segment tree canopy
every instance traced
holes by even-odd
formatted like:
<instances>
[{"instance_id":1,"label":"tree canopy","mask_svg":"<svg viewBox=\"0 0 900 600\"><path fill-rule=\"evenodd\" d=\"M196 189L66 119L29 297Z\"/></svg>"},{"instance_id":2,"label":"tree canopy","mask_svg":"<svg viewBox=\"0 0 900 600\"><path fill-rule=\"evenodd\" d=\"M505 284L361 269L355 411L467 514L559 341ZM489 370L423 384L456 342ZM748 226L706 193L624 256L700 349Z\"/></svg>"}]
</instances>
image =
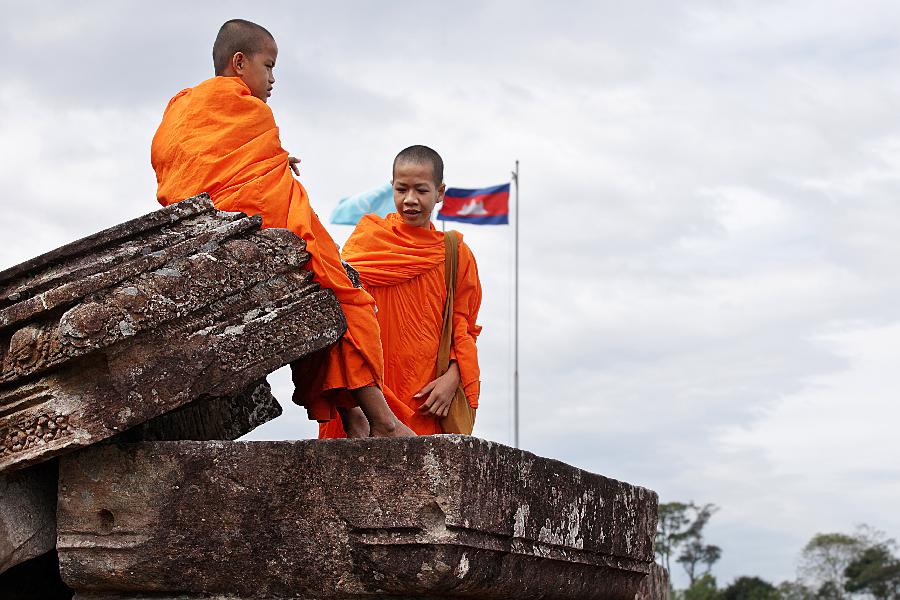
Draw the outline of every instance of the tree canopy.
<instances>
[{"instance_id":1,"label":"tree canopy","mask_svg":"<svg viewBox=\"0 0 900 600\"><path fill-rule=\"evenodd\" d=\"M718 561L721 555L721 550L718 546L704 544L703 530L712 516L718 509L714 504L706 504L701 506L694 503L673 502L659 505L659 516L656 540L656 551L661 563L671 574L671 558L677 553L676 561L684 567L691 586L702 576L710 573L713 564Z\"/></svg>"},{"instance_id":2,"label":"tree canopy","mask_svg":"<svg viewBox=\"0 0 900 600\"><path fill-rule=\"evenodd\" d=\"M776 585L754 576L741 576L721 590L711 570L722 556L722 548L704 541L704 528L718 509L714 504L699 505L692 502L671 502L660 505L655 551L660 562L671 573L671 560L681 565L689 579L689 585L683 590L673 591L674 600L900 600L900 558L895 553L897 544L877 529L862 525L854 533L832 532L815 534L803 548L799 556L798 577L795 581L784 581Z\"/></svg>"},{"instance_id":3,"label":"tree canopy","mask_svg":"<svg viewBox=\"0 0 900 600\"><path fill-rule=\"evenodd\" d=\"M720 600L780 600L780 595L777 588L771 584L758 577L751 577L745 576L737 578L731 585L722 590L718 598Z\"/></svg>"},{"instance_id":4,"label":"tree canopy","mask_svg":"<svg viewBox=\"0 0 900 600\"><path fill-rule=\"evenodd\" d=\"M876 599L883 600L900 598L900 560L893 556L888 546L881 544L866 549L848 564L844 572L845 580L844 589L851 593L867 593Z\"/></svg>"}]
</instances>

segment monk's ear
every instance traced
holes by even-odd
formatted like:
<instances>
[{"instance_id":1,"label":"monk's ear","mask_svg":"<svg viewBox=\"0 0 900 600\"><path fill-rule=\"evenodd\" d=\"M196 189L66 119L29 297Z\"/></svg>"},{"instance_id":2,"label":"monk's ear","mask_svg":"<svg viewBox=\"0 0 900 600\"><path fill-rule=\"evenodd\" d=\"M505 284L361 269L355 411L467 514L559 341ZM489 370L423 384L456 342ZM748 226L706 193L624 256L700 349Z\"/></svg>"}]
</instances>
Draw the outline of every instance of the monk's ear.
<instances>
[{"instance_id":1,"label":"monk's ear","mask_svg":"<svg viewBox=\"0 0 900 600\"><path fill-rule=\"evenodd\" d=\"M232 57L230 64L235 74L240 75L243 73L244 68L246 64L246 56L240 51L235 53Z\"/></svg>"},{"instance_id":2,"label":"monk's ear","mask_svg":"<svg viewBox=\"0 0 900 600\"><path fill-rule=\"evenodd\" d=\"M436 203L440 203L444 200L444 196L446 189L446 185L442 183L437 190L438 194L437 198Z\"/></svg>"}]
</instances>

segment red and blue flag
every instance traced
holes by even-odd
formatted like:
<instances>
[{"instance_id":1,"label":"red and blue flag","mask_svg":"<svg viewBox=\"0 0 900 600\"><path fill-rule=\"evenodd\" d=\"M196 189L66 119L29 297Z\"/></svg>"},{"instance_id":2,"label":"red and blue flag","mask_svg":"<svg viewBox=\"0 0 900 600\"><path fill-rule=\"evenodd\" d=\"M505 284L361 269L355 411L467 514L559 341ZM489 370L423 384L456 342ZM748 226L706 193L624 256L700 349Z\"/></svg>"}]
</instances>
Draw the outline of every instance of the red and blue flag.
<instances>
[{"instance_id":1,"label":"red and blue flag","mask_svg":"<svg viewBox=\"0 0 900 600\"><path fill-rule=\"evenodd\" d=\"M439 220L460 222L476 224L508 224L510 183L479 189L446 188L443 204L437 216Z\"/></svg>"}]
</instances>

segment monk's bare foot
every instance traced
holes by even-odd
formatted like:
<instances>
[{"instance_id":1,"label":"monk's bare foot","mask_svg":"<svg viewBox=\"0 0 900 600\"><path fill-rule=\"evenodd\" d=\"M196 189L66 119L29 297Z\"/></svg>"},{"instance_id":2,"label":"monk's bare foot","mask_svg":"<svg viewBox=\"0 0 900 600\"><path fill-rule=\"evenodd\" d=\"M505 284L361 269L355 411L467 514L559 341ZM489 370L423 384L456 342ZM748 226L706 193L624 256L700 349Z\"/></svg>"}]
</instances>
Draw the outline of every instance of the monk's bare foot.
<instances>
[{"instance_id":1,"label":"monk's bare foot","mask_svg":"<svg viewBox=\"0 0 900 600\"><path fill-rule=\"evenodd\" d=\"M417 435L411 429L400 421L395 417L392 423L380 424L371 424L371 437L412 437Z\"/></svg>"},{"instance_id":2,"label":"monk's bare foot","mask_svg":"<svg viewBox=\"0 0 900 600\"><path fill-rule=\"evenodd\" d=\"M370 436L370 427L368 419L360 408L355 407L350 409L339 408L338 411L340 415L343 426L348 438L365 438Z\"/></svg>"},{"instance_id":3,"label":"monk's bare foot","mask_svg":"<svg viewBox=\"0 0 900 600\"><path fill-rule=\"evenodd\" d=\"M370 424L370 436L375 437L407 437L416 435L412 430L400 421L389 408L382 392L378 387L372 386L350 390Z\"/></svg>"}]
</instances>

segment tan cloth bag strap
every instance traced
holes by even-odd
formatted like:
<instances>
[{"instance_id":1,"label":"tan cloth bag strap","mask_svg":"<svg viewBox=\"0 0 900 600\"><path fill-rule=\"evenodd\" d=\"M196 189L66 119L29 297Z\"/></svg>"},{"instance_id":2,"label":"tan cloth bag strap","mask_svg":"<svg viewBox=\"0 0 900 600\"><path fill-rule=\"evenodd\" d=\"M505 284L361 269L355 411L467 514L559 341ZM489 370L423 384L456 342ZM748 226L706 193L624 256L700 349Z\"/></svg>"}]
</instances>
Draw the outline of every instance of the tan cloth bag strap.
<instances>
[{"instance_id":1,"label":"tan cloth bag strap","mask_svg":"<svg viewBox=\"0 0 900 600\"><path fill-rule=\"evenodd\" d=\"M443 375L449 369L450 353L452 343L453 315L454 298L458 267L458 239L454 231L448 231L444 233L445 253L445 281L447 293L443 314L443 323L436 364L435 377Z\"/></svg>"},{"instance_id":2,"label":"tan cloth bag strap","mask_svg":"<svg viewBox=\"0 0 900 600\"><path fill-rule=\"evenodd\" d=\"M436 364L436 376L444 375L449 367L450 355L453 333L453 315L455 291L458 269L458 237L454 231L445 232L445 280L447 295L443 316L443 321L441 337ZM458 387L447 416L441 419L441 426L444 433L472 435L474 425L476 409L471 407L461 387Z\"/></svg>"}]
</instances>

